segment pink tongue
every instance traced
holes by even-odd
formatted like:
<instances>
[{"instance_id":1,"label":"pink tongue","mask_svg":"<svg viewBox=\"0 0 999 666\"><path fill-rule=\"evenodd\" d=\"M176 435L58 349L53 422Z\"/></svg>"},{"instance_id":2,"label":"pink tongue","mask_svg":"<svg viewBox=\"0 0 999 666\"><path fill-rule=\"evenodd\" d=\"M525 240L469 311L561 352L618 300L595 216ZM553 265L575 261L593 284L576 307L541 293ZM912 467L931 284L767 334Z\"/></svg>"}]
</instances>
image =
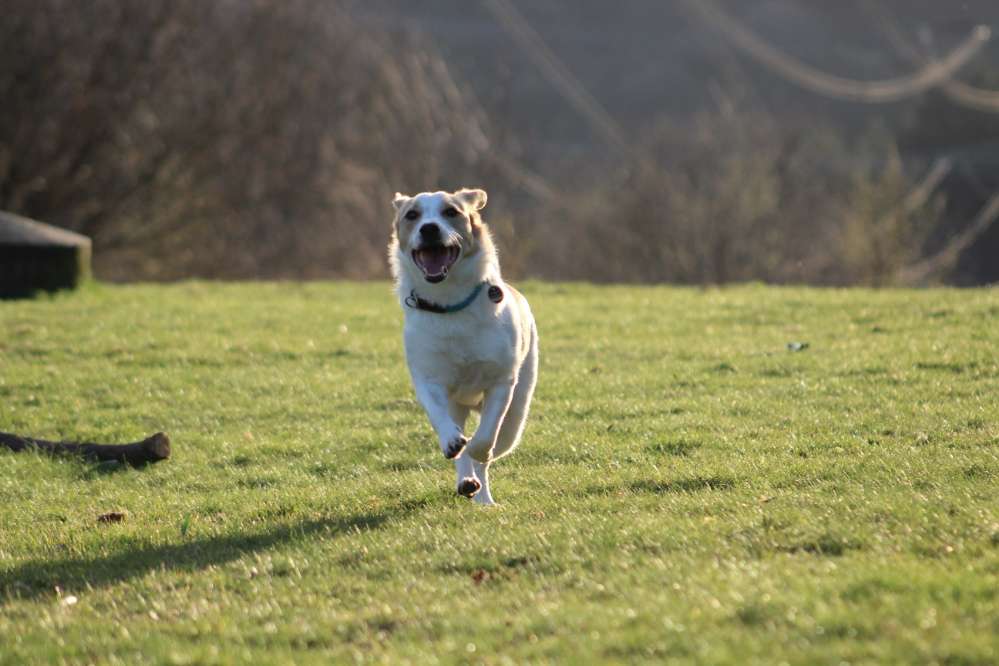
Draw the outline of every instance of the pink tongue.
<instances>
[{"instance_id":1,"label":"pink tongue","mask_svg":"<svg viewBox=\"0 0 999 666\"><path fill-rule=\"evenodd\" d=\"M443 273L448 262L449 252L447 248L431 248L418 251L423 268L428 275L434 276Z\"/></svg>"}]
</instances>

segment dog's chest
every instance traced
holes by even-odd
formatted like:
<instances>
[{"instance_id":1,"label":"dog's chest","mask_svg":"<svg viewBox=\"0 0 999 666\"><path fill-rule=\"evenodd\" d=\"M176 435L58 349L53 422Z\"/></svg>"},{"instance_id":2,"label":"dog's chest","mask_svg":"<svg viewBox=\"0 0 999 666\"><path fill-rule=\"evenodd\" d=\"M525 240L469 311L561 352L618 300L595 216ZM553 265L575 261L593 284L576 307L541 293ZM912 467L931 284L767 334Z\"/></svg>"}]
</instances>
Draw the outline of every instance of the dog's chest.
<instances>
[{"instance_id":1,"label":"dog's chest","mask_svg":"<svg viewBox=\"0 0 999 666\"><path fill-rule=\"evenodd\" d=\"M405 339L407 360L414 373L445 385L454 394L473 394L481 392L505 378L513 376L516 362L515 344L511 338L510 327L492 317L434 315L426 316L422 313L413 320L407 321Z\"/></svg>"}]
</instances>

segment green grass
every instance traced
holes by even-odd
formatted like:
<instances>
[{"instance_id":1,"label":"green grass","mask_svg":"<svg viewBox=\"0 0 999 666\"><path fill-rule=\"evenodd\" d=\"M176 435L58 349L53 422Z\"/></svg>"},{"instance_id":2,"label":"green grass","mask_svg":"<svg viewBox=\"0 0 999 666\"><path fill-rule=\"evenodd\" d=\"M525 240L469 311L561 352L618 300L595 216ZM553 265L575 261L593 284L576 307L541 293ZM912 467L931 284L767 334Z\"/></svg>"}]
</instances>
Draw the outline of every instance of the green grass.
<instances>
[{"instance_id":1,"label":"green grass","mask_svg":"<svg viewBox=\"0 0 999 666\"><path fill-rule=\"evenodd\" d=\"M0 303L0 430L51 438L132 441L162 428L173 437L173 459L139 471L0 451L0 663L339 663L357 660L424 663L585 662L837 663L850 662L996 663L999 649L999 290L864 291L745 287L717 290L523 284L539 321L542 355L540 382L523 446L493 469L493 493L502 506L486 510L453 495L453 476L410 389L401 349L401 314L385 284L187 284L172 286L94 287L48 300ZM127 514L122 524L102 524L96 518L112 510Z\"/></svg>"}]
</instances>

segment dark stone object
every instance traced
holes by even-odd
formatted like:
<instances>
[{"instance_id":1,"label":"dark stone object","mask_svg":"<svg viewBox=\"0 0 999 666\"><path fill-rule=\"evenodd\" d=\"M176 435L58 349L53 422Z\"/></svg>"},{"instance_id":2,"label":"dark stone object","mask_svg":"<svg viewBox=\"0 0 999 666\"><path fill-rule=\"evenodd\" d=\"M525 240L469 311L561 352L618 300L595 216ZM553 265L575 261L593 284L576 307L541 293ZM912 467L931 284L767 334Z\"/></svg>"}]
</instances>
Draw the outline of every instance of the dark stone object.
<instances>
[{"instance_id":1,"label":"dark stone object","mask_svg":"<svg viewBox=\"0 0 999 666\"><path fill-rule=\"evenodd\" d=\"M28 297L39 291L52 291L75 288L91 276L91 242L88 237L12 214L0 211L0 298L19 298Z\"/></svg>"}]
</instances>

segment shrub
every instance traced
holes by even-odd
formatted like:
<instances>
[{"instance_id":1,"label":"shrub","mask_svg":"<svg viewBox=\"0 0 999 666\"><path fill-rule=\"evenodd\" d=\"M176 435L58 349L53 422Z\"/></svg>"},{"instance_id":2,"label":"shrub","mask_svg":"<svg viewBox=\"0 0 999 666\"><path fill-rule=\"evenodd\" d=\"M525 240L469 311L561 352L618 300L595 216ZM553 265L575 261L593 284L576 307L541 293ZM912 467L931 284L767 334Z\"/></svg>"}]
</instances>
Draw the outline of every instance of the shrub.
<instances>
[{"instance_id":1,"label":"shrub","mask_svg":"<svg viewBox=\"0 0 999 666\"><path fill-rule=\"evenodd\" d=\"M882 284L907 262L917 257L924 237L939 221L933 206L908 211L901 205L913 182L903 172L892 141L876 134L863 137L852 144L834 130L813 124L795 126L728 99L714 111L700 114L689 128L662 122L641 134L643 141L630 165L609 176L594 176L586 188L572 197L572 212L549 211L541 221L539 237L570 236L569 250L541 243L532 264L545 266L548 275L601 281L668 282L710 284L743 281Z\"/></svg>"},{"instance_id":2,"label":"shrub","mask_svg":"<svg viewBox=\"0 0 999 666\"><path fill-rule=\"evenodd\" d=\"M217 0L8 0L0 30L0 207L92 236L97 275L109 279L167 279L189 276L224 277L295 277L384 275L390 197L396 187L437 187L445 183L496 181L479 158L489 148L484 116L454 82L440 59L400 37L390 38L353 24L337 3L324 0Z\"/></svg>"}]
</instances>

